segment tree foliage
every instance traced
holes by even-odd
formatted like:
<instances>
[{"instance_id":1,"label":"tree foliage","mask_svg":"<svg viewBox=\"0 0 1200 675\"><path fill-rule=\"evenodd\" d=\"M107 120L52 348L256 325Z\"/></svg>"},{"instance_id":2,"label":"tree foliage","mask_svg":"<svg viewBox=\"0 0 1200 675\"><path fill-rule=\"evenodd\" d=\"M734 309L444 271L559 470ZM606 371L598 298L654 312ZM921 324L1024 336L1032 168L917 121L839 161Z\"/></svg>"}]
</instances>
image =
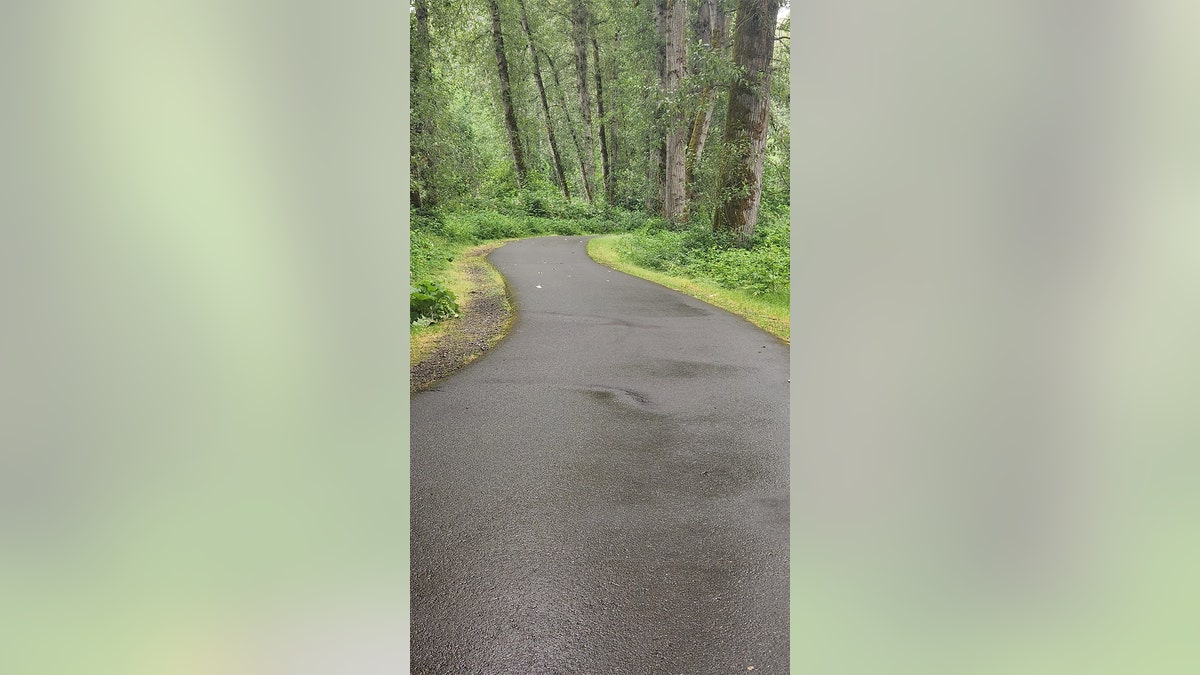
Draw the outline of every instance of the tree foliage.
<instances>
[{"instance_id":1,"label":"tree foliage","mask_svg":"<svg viewBox=\"0 0 1200 675\"><path fill-rule=\"evenodd\" d=\"M410 10L412 44L411 101L411 200L414 207L446 209L492 207L504 202L578 203L584 213L613 208L637 210L678 222L713 222L715 214L739 196L757 190L764 208L778 209L788 201L788 62L786 45L787 21L776 23L777 2L725 0L473 0L453 3L412 0ZM730 95L748 87L765 97L765 136L759 142L729 133ZM770 28L770 77L757 80L738 59L733 40L753 23L761 33ZM756 143L765 168L736 175L720 169ZM756 23L747 20L747 6L772 15Z\"/></svg>"}]
</instances>

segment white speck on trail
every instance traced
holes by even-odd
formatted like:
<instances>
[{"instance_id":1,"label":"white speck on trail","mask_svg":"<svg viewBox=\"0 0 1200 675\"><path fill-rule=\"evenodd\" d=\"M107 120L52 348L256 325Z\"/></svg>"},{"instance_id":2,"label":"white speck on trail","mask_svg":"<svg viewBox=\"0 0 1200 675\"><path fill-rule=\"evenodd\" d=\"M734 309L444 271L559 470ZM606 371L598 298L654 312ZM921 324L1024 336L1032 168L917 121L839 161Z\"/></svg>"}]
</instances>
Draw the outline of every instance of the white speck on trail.
<instances>
[{"instance_id":1,"label":"white speck on trail","mask_svg":"<svg viewBox=\"0 0 1200 675\"><path fill-rule=\"evenodd\" d=\"M536 288L541 289L542 287L543 286L537 285Z\"/></svg>"}]
</instances>

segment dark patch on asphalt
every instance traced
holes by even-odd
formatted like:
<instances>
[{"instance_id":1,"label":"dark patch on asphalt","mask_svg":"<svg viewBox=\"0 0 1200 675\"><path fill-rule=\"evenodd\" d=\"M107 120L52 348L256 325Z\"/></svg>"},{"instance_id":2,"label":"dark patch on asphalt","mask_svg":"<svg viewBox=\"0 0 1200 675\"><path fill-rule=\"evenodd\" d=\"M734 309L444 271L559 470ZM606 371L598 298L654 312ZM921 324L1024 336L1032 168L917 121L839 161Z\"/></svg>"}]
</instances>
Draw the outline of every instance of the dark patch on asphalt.
<instances>
[{"instance_id":1,"label":"dark patch on asphalt","mask_svg":"<svg viewBox=\"0 0 1200 675\"><path fill-rule=\"evenodd\" d=\"M593 399L607 403L614 403L640 410L651 411L653 405L647 396L634 390L617 388L598 388L585 390Z\"/></svg>"},{"instance_id":2,"label":"dark patch on asphalt","mask_svg":"<svg viewBox=\"0 0 1200 675\"><path fill-rule=\"evenodd\" d=\"M622 368L622 372L626 372L645 377L685 379L699 377L726 376L735 374L740 370L736 367L691 360L667 359L650 360L633 362Z\"/></svg>"}]
</instances>

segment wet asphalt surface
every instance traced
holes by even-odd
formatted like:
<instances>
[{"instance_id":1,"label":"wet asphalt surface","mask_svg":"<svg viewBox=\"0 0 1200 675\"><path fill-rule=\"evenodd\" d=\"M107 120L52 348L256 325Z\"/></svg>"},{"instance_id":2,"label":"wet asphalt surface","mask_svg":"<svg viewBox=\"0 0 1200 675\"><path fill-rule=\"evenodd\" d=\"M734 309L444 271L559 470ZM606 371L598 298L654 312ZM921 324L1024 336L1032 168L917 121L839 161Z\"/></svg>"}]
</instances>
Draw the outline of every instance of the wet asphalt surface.
<instances>
[{"instance_id":1,"label":"wet asphalt surface","mask_svg":"<svg viewBox=\"0 0 1200 675\"><path fill-rule=\"evenodd\" d=\"M517 318L510 334L487 355L411 401L411 671L415 673L696 673L780 673L788 671L788 346L741 319L676 292L598 265L587 257L584 237L548 237L509 243L488 257L510 284Z\"/></svg>"}]
</instances>

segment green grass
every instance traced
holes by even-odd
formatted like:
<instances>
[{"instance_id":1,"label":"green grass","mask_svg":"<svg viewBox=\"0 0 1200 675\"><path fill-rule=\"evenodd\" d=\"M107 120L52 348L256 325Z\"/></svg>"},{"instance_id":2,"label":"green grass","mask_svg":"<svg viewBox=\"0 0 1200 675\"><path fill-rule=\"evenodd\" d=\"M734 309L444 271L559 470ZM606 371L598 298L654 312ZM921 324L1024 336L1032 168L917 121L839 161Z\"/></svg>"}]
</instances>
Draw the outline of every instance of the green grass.
<instances>
[{"instance_id":1,"label":"green grass","mask_svg":"<svg viewBox=\"0 0 1200 675\"><path fill-rule=\"evenodd\" d=\"M651 269L631 262L627 246L637 236L629 234L599 236L589 241L587 249L589 256L597 262L622 272L643 278L694 297L744 318L782 340L790 343L790 318L789 295L787 291L781 290L756 294L752 291L726 288L716 281L711 279L689 277L681 274Z\"/></svg>"},{"instance_id":2,"label":"green grass","mask_svg":"<svg viewBox=\"0 0 1200 675\"><path fill-rule=\"evenodd\" d=\"M728 238L699 225L683 229L670 226L662 219L620 209L554 203L537 195L521 194L511 199L439 211L413 211L410 229L411 284L434 280L450 290L462 301L471 289L461 262L478 245L536 236L593 234L610 235L593 240L587 250L600 263L688 294L742 316L784 341L790 341L790 229L787 205L761 211L759 228L749 246L738 246ZM410 328L415 351L445 331L436 324Z\"/></svg>"},{"instance_id":3,"label":"green grass","mask_svg":"<svg viewBox=\"0 0 1200 675\"><path fill-rule=\"evenodd\" d=\"M474 291L480 293L486 288L503 287L504 282L499 272L486 261L486 255L511 240L505 239L474 246L462 245L453 249L454 259L439 277L443 284L459 298L461 310L467 310L466 298ZM410 327L410 366L419 362L430 355L444 336L455 327L453 320L439 322L428 325Z\"/></svg>"},{"instance_id":4,"label":"green grass","mask_svg":"<svg viewBox=\"0 0 1200 675\"><path fill-rule=\"evenodd\" d=\"M410 225L410 285L416 286L424 282L435 282L452 291L461 303L467 296L461 270L455 271L455 265L472 247L482 244L536 236L594 234L625 231L643 224L646 218L642 214L616 209L593 208L574 205L550 205L523 194L529 203L518 202L442 211L413 211ZM423 343L432 332L431 326L410 325L410 336L414 342ZM422 316L423 321L432 320L433 316ZM410 307L414 306L410 295Z\"/></svg>"}]
</instances>

